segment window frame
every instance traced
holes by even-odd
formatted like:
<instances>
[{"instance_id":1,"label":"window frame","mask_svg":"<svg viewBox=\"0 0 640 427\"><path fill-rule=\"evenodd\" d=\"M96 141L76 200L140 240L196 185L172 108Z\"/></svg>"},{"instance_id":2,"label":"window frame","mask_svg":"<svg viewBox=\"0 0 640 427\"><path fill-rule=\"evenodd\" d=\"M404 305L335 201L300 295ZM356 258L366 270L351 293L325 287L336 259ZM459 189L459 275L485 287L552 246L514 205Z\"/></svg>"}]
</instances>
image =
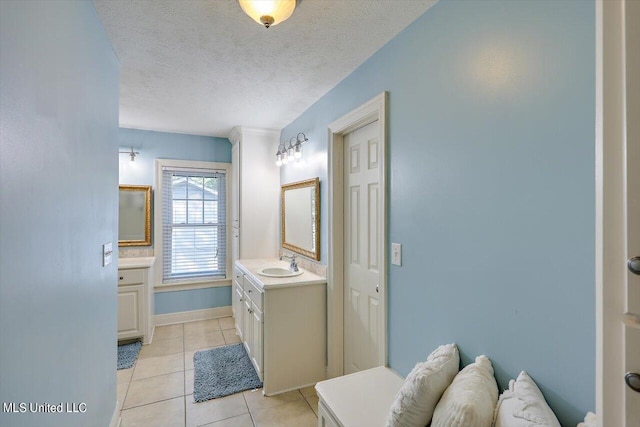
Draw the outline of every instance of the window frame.
<instances>
[{"instance_id":1,"label":"window frame","mask_svg":"<svg viewBox=\"0 0 640 427\"><path fill-rule=\"evenodd\" d=\"M210 162L200 161L165 159L155 159L155 191L153 220L154 218L154 255L156 259L156 265L154 273L154 287L157 292L196 289L223 286L229 286L231 282L232 257L230 256L231 244L231 226L230 222L231 214L231 163ZM226 267L226 276L213 279L195 279L182 281L174 283L163 283L163 234L162 230L163 210L163 202L164 196L162 186L163 167L172 168L191 169L202 172L203 169L215 171L224 171L226 186L226 222L225 226L226 232L226 248L227 252Z\"/></svg>"}]
</instances>

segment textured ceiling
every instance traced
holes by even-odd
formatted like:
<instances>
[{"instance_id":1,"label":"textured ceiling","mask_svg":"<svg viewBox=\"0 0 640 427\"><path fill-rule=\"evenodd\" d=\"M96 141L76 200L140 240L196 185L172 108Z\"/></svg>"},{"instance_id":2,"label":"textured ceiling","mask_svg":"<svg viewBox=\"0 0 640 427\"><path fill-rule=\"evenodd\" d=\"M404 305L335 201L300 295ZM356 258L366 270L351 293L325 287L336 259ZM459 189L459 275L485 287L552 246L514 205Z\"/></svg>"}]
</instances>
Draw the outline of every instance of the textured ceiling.
<instances>
[{"instance_id":1,"label":"textured ceiling","mask_svg":"<svg viewBox=\"0 0 640 427\"><path fill-rule=\"evenodd\" d=\"M121 63L120 108L120 125L124 127L226 137L233 126L281 129L297 117L387 42L429 8L437 0L298 0L298 6L290 19L267 30L244 14L236 0L94 0L95 7Z\"/></svg>"}]
</instances>

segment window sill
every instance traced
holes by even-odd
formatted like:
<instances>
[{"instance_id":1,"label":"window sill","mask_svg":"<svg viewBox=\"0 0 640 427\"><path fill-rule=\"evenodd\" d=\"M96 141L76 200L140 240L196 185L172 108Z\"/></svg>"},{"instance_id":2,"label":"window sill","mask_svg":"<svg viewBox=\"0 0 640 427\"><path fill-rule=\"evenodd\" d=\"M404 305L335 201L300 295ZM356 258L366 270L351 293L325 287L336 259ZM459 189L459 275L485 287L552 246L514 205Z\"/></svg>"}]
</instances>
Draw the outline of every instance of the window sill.
<instances>
[{"instance_id":1,"label":"window sill","mask_svg":"<svg viewBox=\"0 0 640 427\"><path fill-rule=\"evenodd\" d=\"M226 278L224 279L218 279L203 281L199 281L185 282L164 284L160 283L155 285L153 290L157 293L162 292L166 292L188 290L200 289L218 287L231 286L232 282L230 278Z\"/></svg>"}]
</instances>

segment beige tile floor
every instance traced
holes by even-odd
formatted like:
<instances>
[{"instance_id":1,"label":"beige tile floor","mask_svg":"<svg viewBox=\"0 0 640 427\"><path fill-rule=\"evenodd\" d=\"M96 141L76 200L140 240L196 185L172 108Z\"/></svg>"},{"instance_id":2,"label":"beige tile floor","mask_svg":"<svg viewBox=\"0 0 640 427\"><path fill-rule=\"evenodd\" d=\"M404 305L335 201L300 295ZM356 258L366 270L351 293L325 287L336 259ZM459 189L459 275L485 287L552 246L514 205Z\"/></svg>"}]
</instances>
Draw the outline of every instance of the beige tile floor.
<instances>
[{"instance_id":1,"label":"beige tile floor","mask_svg":"<svg viewBox=\"0 0 640 427\"><path fill-rule=\"evenodd\" d=\"M261 389L247 391L197 404L193 399L193 356L196 351L240 342L239 337L235 334L233 317L159 327L155 331L152 344L143 346L134 368L118 371L117 399L124 404L121 413L123 427L143 426L192 427L200 426L217 427L263 427L276 426L315 427L317 423L317 397L313 386L271 397L263 397Z\"/></svg>"}]
</instances>

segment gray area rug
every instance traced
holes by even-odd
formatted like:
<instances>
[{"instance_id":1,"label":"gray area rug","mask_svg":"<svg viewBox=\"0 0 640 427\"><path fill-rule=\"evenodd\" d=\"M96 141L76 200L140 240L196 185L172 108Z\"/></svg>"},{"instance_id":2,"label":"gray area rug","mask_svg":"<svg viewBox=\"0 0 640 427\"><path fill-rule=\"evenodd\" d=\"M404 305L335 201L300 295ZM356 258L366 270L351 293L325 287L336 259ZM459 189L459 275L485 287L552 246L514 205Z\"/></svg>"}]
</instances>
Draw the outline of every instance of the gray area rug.
<instances>
[{"instance_id":1,"label":"gray area rug","mask_svg":"<svg viewBox=\"0 0 640 427\"><path fill-rule=\"evenodd\" d=\"M263 387L262 384L245 350L244 345L241 343L207 350L199 351L194 354L194 402L200 402L233 394L241 391Z\"/></svg>"},{"instance_id":2,"label":"gray area rug","mask_svg":"<svg viewBox=\"0 0 640 427\"><path fill-rule=\"evenodd\" d=\"M117 360L117 370L128 369L132 367L137 359L142 343L139 341L130 344L118 345Z\"/></svg>"}]
</instances>

